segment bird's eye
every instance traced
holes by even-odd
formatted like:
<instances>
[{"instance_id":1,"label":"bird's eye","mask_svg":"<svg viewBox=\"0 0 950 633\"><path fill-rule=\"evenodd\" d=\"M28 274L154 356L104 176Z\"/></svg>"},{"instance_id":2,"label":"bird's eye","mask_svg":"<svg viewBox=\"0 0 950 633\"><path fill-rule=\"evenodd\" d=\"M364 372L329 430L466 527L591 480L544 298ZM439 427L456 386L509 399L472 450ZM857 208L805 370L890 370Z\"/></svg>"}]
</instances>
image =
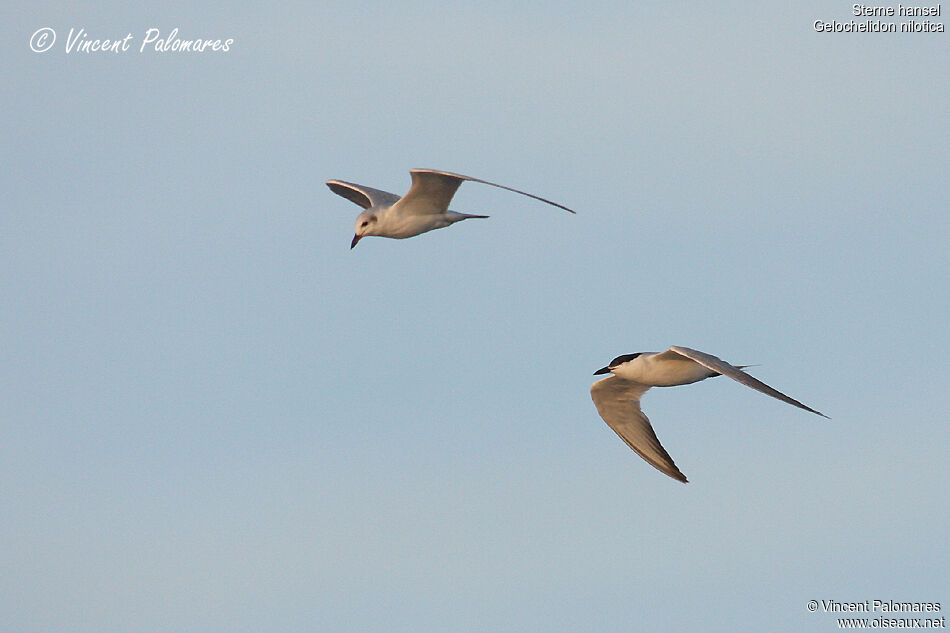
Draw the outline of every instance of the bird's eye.
<instances>
[{"instance_id":1,"label":"bird's eye","mask_svg":"<svg viewBox=\"0 0 950 633\"><path fill-rule=\"evenodd\" d=\"M361 228L365 228L368 224L368 221L363 221L360 226Z\"/></svg>"}]
</instances>

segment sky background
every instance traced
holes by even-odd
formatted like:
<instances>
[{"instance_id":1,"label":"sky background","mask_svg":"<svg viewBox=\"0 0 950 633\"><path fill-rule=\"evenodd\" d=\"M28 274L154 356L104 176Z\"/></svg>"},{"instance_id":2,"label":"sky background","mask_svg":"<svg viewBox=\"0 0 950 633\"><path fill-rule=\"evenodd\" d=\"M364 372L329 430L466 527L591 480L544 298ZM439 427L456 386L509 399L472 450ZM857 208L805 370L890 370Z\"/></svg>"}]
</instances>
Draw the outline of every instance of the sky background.
<instances>
[{"instance_id":1,"label":"sky background","mask_svg":"<svg viewBox=\"0 0 950 633\"><path fill-rule=\"evenodd\" d=\"M850 21L851 3L500 3L288 3L281 6L38 2L0 7L0 189L0 630L26 633L390 631L833 631L835 615L806 610L808 600L940 602L950 612L948 479L950 199L950 50L946 34L816 34L814 20ZM676 343L754 367L753 375L831 416L826 421L724 379L647 393L643 404L662 442L692 483L684 486L652 469L621 442L598 416L588 392L593 372L621 353L662 350ZM413 166L451 170L530 191L578 210L575 215L475 182L462 185L452 209L491 215L407 240L367 239L349 250L357 207L327 190L324 180L337 178L403 194ZM227 53L138 52L151 27L186 38L235 39ZM66 34L81 26L92 39L134 37L125 54L65 53ZM31 52L30 37L41 26L56 29L58 42L45 54Z\"/></svg>"}]
</instances>

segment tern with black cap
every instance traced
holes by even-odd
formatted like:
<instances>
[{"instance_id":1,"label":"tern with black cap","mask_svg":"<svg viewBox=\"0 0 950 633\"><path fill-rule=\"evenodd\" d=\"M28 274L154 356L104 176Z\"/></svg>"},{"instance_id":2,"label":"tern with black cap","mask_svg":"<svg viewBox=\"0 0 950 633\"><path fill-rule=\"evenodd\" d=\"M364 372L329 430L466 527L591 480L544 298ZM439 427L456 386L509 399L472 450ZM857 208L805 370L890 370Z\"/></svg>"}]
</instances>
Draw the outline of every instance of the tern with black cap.
<instances>
[{"instance_id":1,"label":"tern with black cap","mask_svg":"<svg viewBox=\"0 0 950 633\"><path fill-rule=\"evenodd\" d=\"M824 414L776 390L743 371L747 365L734 366L712 355L685 347L673 346L666 351L658 353L638 353L619 356L608 365L593 373L597 375L609 373L614 374L591 385L591 396L600 415L625 443L651 465L671 477L685 483L687 479L660 443L647 417L641 410L640 401L643 394L652 387L676 386L694 383L714 376L725 375L751 388L807 411L828 418Z\"/></svg>"}]
</instances>

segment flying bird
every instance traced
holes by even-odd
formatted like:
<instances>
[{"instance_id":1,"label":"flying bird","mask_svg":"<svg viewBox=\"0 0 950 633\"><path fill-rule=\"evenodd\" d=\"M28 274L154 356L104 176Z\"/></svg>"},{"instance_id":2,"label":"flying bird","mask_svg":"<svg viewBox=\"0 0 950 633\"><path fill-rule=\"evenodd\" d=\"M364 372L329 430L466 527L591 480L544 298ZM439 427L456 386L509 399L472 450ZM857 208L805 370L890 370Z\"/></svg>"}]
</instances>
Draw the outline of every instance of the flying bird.
<instances>
[{"instance_id":1,"label":"flying bird","mask_svg":"<svg viewBox=\"0 0 950 633\"><path fill-rule=\"evenodd\" d=\"M399 239L409 238L434 229L444 228L456 222L471 218L486 218L490 216L461 213L448 210L448 206L455 193L463 181L471 181L489 185L527 196L573 213L574 211L560 204L520 190L472 177L431 169L410 169L412 183L408 192L402 197L377 189L338 180L329 180L326 184L335 193L361 206L364 210L357 217L351 249L365 236L378 236Z\"/></svg>"},{"instance_id":2,"label":"flying bird","mask_svg":"<svg viewBox=\"0 0 950 633\"><path fill-rule=\"evenodd\" d=\"M636 353L619 356L593 374L614 374L591 384L591 396L600 415L628 446L654 467L673 478L686 484L686 478L660 443L647 417L641 410L640 401L643 394L652 387L686 385L719 375L725 375L743 384L794 406L827 418L824 414L780 392L742 371L747 365L734 366L712 355L685 347L673 346L666 351L658 353Z\"/></svg>"}]
</instances>

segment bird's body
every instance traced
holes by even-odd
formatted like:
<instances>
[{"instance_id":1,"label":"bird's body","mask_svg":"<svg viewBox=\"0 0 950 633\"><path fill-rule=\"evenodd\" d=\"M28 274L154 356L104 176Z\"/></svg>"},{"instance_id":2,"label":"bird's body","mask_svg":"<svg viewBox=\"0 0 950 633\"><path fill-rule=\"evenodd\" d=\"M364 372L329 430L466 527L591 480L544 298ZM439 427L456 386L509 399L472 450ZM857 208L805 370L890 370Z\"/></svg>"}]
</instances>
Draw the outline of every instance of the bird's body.
<instances>
[{"instance_id":1,"label":"bird's body","mask_svg":"<svg viewBox=\"0 0 950 633\"><path fill-rule=\"evenodd\" d=\"M679 354L645 352L632 355L626 360L615 366L612 372L617 376L623 379L636 382L651 387L677 386L694 383L719 374L715 371Z\"/></svg>"},{"instance_id":2,"label":"bird's body","mask_svg":"<svg viewBox=\"0 0 950 633\"><path fill-rule=\"evenodd\" d=\"M398 202L394 205L362 212L357 221L357 226L371 214L375 214L378 219L375 229L382 236L397 239L406 239L428 231L445 227L462 220L472 218L485 218L489 216L459 213L447 210L442 214L423 215L408 213L403 213ZM366 233L367 236L375 233Z\"/></svg>"},{"instance_id":3,"label":"bird's body","mask_svg":"<svg viewBox=\"0 0 950 633\"><path fill-rule=\"evenodd\" d=\"M487 218L488 216L455 212L447 208L462 181L471 181L489 185L524 195L574 213L571 209L532 194L494 183L479 179L443 171L424 169L414 169L410 171L412 183L409 191L401 197L391 193L352 183L336 180L327 181L327 186L335 193L363 207L364 211L357 217L351 249L365 236L378 236L399 239L409 238L431 230L443 228L462 220L473 218Z\"/></svg>"},{"instance_id":4,"label":"bird's body","mask_svg":"<svg viewBox=\"0 0 950 633\"><path fill-rule=\"evenodd\" d=\"M827 416L780 392L742 371L745 366L734 366L714 356L684 347L674 346L663 352L630 354L617 357L607 366L597 371L595 375L610 373L614 374L591 385L591 396L600 415L625 443L658 470L682 482L688 482L660 443L648 419L640 407L640 398L649 388L690 384L718 375L724 375L768 395L823 417Z\"/></svg>"}]
</instances>

